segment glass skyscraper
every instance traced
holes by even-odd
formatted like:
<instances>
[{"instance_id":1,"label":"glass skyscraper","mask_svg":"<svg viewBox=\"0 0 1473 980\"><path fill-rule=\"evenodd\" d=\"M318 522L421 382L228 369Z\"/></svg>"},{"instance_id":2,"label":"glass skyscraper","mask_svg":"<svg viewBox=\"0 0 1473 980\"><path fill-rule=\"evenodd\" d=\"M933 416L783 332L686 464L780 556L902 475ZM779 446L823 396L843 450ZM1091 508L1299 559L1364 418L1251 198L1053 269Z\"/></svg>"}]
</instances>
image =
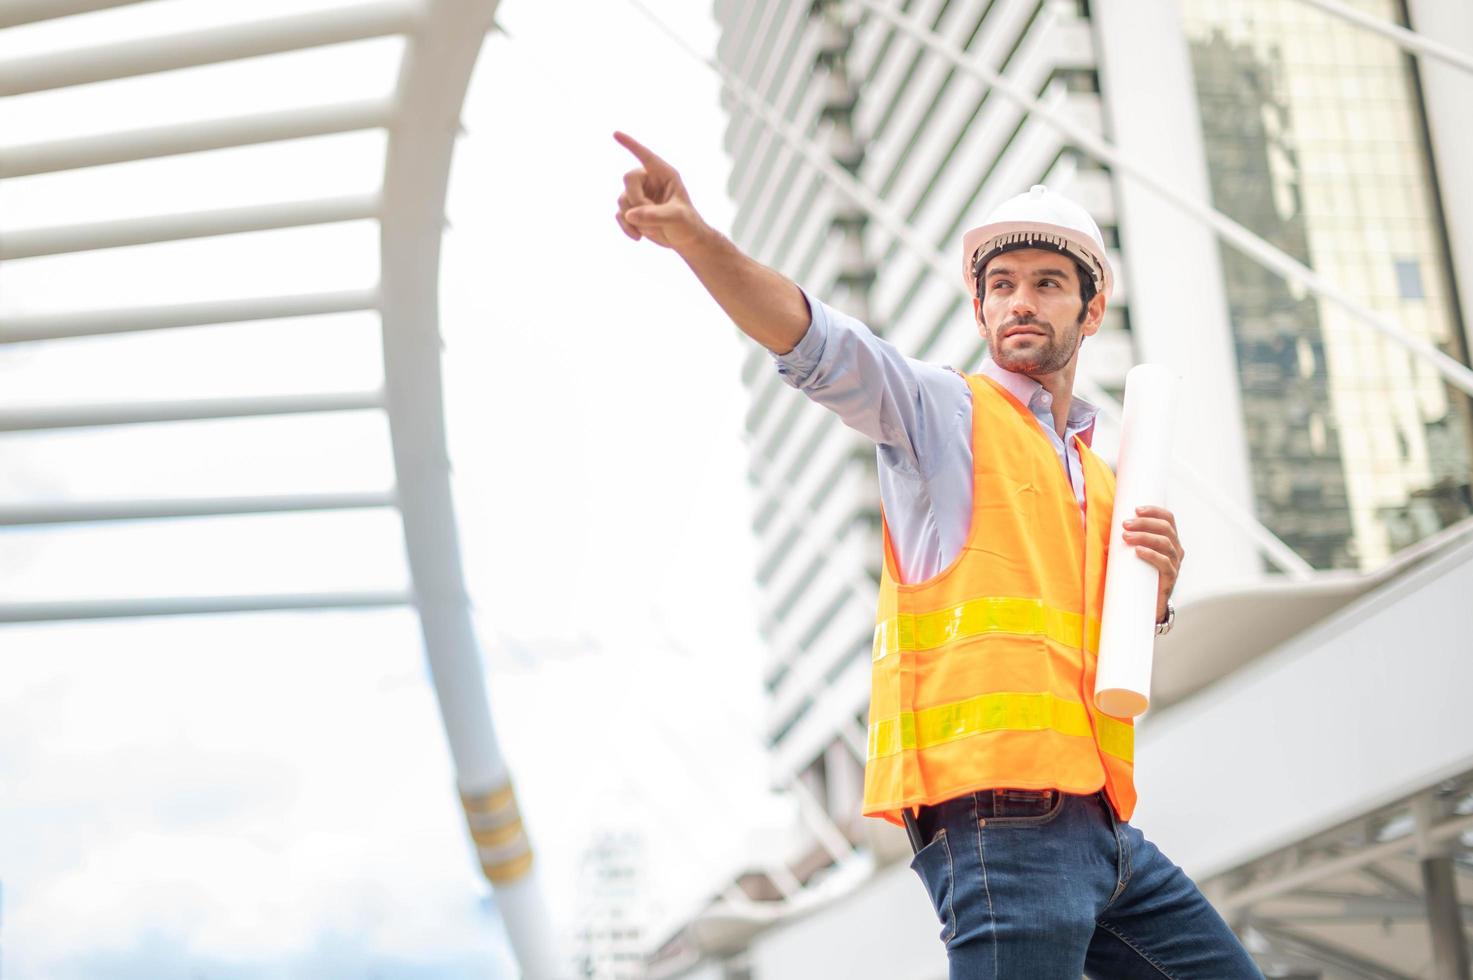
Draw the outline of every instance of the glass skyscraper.
<instances>
[{"instance_id":1,"label":"glass skyscraper","mask_svg":"<svg viewBox=\"0 0 1473 980\"><path fill-rule=\"evenodd\" d=\"M1466 363L1415 61L1384 39L1292 0L1183 0L1183 23L1190 47L1213 203L1220 210L1323 275L1353 298ZM1223 267L1252 465L1254 499L1260 519L1316 567L1375 567L1396 551L1471 514L1469 399L1391 341L1369 332L1344 309L1295 287L1230 246L1224 246ZM1356 7L1388 22L1405 23L1402 5L1394 0L1356 0Z\"/></svg>"}]
</instances>

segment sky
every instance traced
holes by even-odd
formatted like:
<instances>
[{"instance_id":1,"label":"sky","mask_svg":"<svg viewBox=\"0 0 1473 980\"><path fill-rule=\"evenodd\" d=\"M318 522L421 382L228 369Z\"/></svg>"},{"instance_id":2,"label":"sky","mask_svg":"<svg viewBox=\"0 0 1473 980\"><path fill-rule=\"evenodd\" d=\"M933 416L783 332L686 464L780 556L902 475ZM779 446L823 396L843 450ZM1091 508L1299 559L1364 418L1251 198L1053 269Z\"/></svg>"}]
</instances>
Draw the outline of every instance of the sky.
<instances>
[{"instance_id":1,"label":"sky","mask_svg":"<svg viewBox=\"0 0 1473 980\"><path fill-rule=\"evenodd\" d=\"M677 166L703 215L719 228L731 220L717 82L624 3L539 4L505 0L472 80L453 172L442 266L445 404L466 570L486 655L489 698L549 899L563 927L576 909L579 854L600 830L635 830L646 837L646 906L658 924L674 923L791 815L787 802L767 795L758 733L761 709L739 365L744 342L673 253L623 237L612 218L630 158L610 134L628 130ZM9 977L514 976L489 892L472 859L415 618L406 609L16 626L0 630L0 973ZM404 587L407 577L398 517L382 511L5 531L1 600ZM383 418L359 414L5 435L2 502L385 489L393 476ZM365 389L382 379L375 318L349 314L0 348L0 412L28 406ZM10 262L0 268L0 316L368 286L377 278L375 226L356 223ZM0 186L0 230L372 191L381 176L384 135L374 132L4 181ZM401 44L390 39L0 101L0 146L388 93ZM299 3L158 1L0 33L0 60L292 12ZM708 52L717 38L707 4L652 3L680 35Z\"/></svg>"}]
</instances>

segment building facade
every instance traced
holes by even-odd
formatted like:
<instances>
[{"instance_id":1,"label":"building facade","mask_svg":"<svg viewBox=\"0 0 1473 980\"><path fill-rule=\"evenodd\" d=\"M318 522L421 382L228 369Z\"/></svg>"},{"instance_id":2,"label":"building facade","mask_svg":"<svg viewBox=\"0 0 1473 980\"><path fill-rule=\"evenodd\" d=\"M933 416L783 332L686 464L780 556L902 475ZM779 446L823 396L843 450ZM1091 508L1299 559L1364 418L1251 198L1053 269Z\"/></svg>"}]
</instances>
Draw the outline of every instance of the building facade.
<instances>
[{"instance_id":1,"label":"building facade","mask_svg":"<svg viewBox=\"0 0 1473 980\"><path fill-rule=\"evenodd\" d=\"M1174 453L1196 476L1171 492L1192 559L1178 590L1184 618L1232 623L1267 608L1264 595L1283 582L1241 531L1252 515L1315 569L1368 573L1323 580L1360 582L1323 607L1297 593L1232 651L1208 638L1193 647L1194 665L1162 671L1154 708L1168 724L1173 703L1213 695L1227 674L1303 640L1317 620L1385 587L1473 515L1473 439L1468 396L1331 300L1308 291L1227 245L1144 183L1112 172L1051 126L864 3L715 0L725 70L735 243L832 305L858 316L909 356L973 371L986 353L964 294L815 166L749 100L768 106L901 218L918 240L960 272L959 238L1001 201L1041 182L1083 203L1099 221L1119 277L1103 329L1083 347L1081 379L1118 398L1131 364L1163 361L1184 377ZM1201 199L1333 282L1347 301L1381 312L1466 365L1473 205L1440 178L1473 161L1452 93L1473 83L1424 66L1386 38L1296 0L905 0L885 7L1035 96L1049 113L1089 128L1169 184ZM754 347L744 363L762 632L769 646L767 731L774 786L789 786L873 864L871 882L836 904L845 922L887 888L923 904L891 862L909 850L860 816L874 599L881 549L874 446L782 384L766 352ZM680 975L778 977L802 954L801 932L748 914L715 940L708 909L706 939L671 937L654 963L689 962L692 942L711 955ZM1264 964L1321 977L1312 944L1243 903L1237 920ZM934 937L865 949L847 976L938 976ZM1390 24L1438 30L1473 49L1473 20L1427 4L1358 0L1353 6ZM1452 743L1432 821L1463 807L1463 770L1473 769L1473 731L1438 734ZM1427 946L1425 912L1402 906L1417 926L1372 951L1345 940L1344 962L1387 963ZM849 872L816 835L789 865L815 892ZM1402 797L1368 795L1339 816L1379 820L1377 833L1410 819L1410 784ZM1244 862L1217 854L1188 870L1221 875L1208 894L1227 902L1226 882L1261 881ZM1295 825L1303 840L1343 840L1343 826L1327 817ZM1453 657L1454 632L1432 629L1429 658ZM1108 458L1119 436L1105 420L1095 442ZM1237 850L1238 859L1278 854L1261 841ZM772 888L746 882L744 896L759 903ZM1150 766L1148 720L1137 756ZM821 913L808 916L813 937L824 929ZM1156 817L1170 837L1170 807Z\"/></svg>"},{"instance_id":2,"label":"building facade","mask_svg":"<svg viewBox=\"0 0 1473 980\"><path fill-rule=\"evenodd\" d=\"M950 261L961 234L998 201L1041 179L1082 199L1097 217L1111 245L1119 240L1109 176L1071 150L1047 126L872 17L850 24L833 4L718 4L723 25L720 60L907 220ZM769 645L770 738L776 783L801 777L841 824L852 826L862 782L862 765L843 732L863 738L880 542L874 447L828 413L786 390L764 350L753 349L742 369L752 400L746 423L758 505L753 524L760 550L761 627ZM733 158L731 193L739 205L732 238L757 259L783 271L823 300L857 315L910 355L971 370L985 353L966 300L803 161L800 153L732 98L727 147ZM1048 104L1102 129L1104 114L1088 22L1073 4L913 4L908 12L1043 96ZM1130 363L1127 286L1120 289L1092 353L1107 386L1119 387Z\"/></svg>"},{"instance_id":3,"label":"building facade","mask_svg":"<svg viewBox=\"0 0 1473 980\"><path fill-rule=\"evenodd\" d=\"M642 947L646 940L643 914L645 898L642 874L644 840L640 832L629 830L609 830L598 832L583 850L578 873L579 906L575 913L574 938L574 976L591 980L642 980L644 973Z\"/></svg>"},{"instance_id":4,"label":"building facade","mask_svg":"<svg viewBox=\"0 0 1473 980\"><path fill-rule=\"evenodd\" d=\"M1324 14L1299 3L1220 4L1190 0L1182 8L1214 202L1221 210L1335 282L1356 300L1386 314L1459 360L1467 360L1437 180L1415 62L1392 43L1349 24L1326 24ZM1352 323L1344 311L1290 286L1243 254L1225 249L1223 270L1233 330L1257 512L1316 567L1376 567L1395 552L1473 512L1469 489L1470 450L1469 402L1435 375ZM1358 7L1390 24L1405 22L1401 3L1379 0Z\"/></svg>"}]
</instances>

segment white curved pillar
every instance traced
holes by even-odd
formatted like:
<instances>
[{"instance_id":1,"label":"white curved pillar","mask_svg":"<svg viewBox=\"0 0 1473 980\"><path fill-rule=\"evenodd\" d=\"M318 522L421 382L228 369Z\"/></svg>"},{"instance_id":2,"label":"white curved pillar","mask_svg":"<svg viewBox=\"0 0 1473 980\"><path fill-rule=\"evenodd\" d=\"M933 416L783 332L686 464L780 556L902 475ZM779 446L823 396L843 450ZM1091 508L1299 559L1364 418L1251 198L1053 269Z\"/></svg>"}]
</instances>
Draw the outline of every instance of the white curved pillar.
<instances>
[{"instance_id":1,"label":"white curved pillar","mask_svg":"<svg viewBox=\"0 0 1473 980\"><path fill-rule=\"evenodd\" d=\"M497 0L429 0L419 28L408 40L396 95L398 113L390 134L382 196L381 227L382 278L380 291L385 365L385 387L407 551L427 654L471 835L525 980L558 980L569 975L572 960L559 956L548 910L535 874L532 853L494 731L463 573L451 492L443 413L438 306L440 252L448 178L466 89L485 34L492 26Z\"/></svg>"},{"instance_id":2,"label":"white curved pillar","mask_svg":"<svg viewBox=\"0 0 1473 980\"><path fill-rule=\"evenodd\" d=\"M1417 65L1424 96L1424 109L1437 173L1442 206L1467 347L1473 351L1473 181L1467 177L1473 173L1473 127L1468 126L1468 102L1473 90L1473 77L1451 65L1433 58L1418 58ZM1473 55L1473 5L1435 0L1408 0L1407 7L1412 30Z\"/></svg>"},{"instance_id":3,"label":"white curved pillar","mask_svg":"<svg viewBox=\"0 0 1473 980\"><path fill-rule=\"evenodd\" d=\"M1115 179L1126 281L1151 283L1150 288L1130 288L1131 325L1138 361L1163 363L1182 373L1183 389L1173 443L1173 457L1184 460L1244 512L1255 513L1240 400L1237 366L1218 243L1212 228L1188 216L1152 190L1126 176ZM1191 66L1175 0L1099 0L1093 6L1103 96L1116 146L1129 158L1153 161L1157 173L1171 174L1179 186L1209 203L1207 167ZM1177 484L1171 497L1188 551L1211 558L1184 566L1182 592L1196 594L1255 580L1263 573L1252 543L1212 506ZM1151 38L1151 58L1140 57L1141 38Z\"/></svg>"}]
</instances>

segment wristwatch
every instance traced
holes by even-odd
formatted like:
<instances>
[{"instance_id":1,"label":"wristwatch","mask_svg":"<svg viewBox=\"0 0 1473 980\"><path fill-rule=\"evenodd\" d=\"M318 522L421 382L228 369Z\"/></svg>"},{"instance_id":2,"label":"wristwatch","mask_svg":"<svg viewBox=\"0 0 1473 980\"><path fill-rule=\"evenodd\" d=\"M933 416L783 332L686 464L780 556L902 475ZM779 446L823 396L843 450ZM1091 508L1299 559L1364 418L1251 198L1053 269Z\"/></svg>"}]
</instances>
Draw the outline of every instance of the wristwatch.
<instances>
[{"instance_id":1,"label":"wristwatch","mask_svg":"<svg viewBox=\"0 0 1473 980\"><path fill-rule=\"evenodd\" d=\"M1175 611L1174 606L1169 598L1166 600L1166 617L1164 621L1160 622L1156 625L1155 636L1163 636L1167 634L1172 630L1175 620Z\"/></svg>"}]
</instances>

